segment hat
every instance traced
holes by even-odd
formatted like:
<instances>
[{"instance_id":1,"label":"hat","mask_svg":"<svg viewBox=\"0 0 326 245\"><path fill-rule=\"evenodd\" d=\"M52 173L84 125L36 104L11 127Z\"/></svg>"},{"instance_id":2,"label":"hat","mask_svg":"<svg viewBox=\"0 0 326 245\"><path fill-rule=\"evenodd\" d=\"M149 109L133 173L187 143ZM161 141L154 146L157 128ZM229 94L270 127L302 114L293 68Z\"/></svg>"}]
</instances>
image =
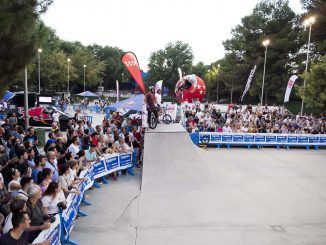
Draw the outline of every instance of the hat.
<instances>
[{"instance_id":1,"label":"hat","mask_svg":"<svg viewBox=\"0 0 326 245\"><path fill-rule=\"evenodd\" d=\"M49 144L56 143L56 139L50 139L46 142Z\"/></svg>"}]
</instances>

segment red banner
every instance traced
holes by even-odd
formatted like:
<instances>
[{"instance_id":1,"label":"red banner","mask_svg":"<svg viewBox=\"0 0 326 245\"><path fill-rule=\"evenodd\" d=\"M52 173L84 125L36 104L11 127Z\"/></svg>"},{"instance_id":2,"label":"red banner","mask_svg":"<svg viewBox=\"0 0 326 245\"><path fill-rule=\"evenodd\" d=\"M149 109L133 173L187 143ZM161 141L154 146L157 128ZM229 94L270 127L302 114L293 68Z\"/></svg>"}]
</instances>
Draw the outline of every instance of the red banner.
<instances>
[{"instance_id":1,"label":"red banner","mask_svg":"<svg viewBox=\"0 0 326 245\"><path fill-rule=\"evenodd\" d=\"M135 54L131 52L126 52L122 57L121 59L123 64L124 64L127 69L132 77L136 82L140 88L141 92L145 94L145 87L142 78L138 62L137 58Z\"/></svg>"}]
</instances>

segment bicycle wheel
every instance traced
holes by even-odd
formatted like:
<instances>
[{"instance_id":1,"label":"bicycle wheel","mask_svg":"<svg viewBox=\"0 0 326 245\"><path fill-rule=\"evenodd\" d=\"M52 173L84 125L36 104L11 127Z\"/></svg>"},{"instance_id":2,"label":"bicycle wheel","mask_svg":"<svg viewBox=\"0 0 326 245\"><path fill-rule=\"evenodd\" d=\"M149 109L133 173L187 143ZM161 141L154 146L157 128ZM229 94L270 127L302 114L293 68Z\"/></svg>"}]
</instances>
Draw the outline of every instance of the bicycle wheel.
<instances>
[{"instance_id":1,"label":"bicycle wheel","mask_svg":"<svg viewBox=\"0 0 326 245\"><path fill-rule=\"evenodd\" d=\"M152 129L155 129L157 125L157 120L154 114L155 113L152 113L150 119L149 127Z\"/></svg>"},{"instance_id":2,"label":"bicycle wheel","mask_svg":"<svg viewBox=\"0 0 326 245\"><path fill-rule=\"evenodd\" d=\"M172 121L172 117L168 114L164 114L162 118L163 123L168 124L170 124Z\"/></svg>"}]
</instances>

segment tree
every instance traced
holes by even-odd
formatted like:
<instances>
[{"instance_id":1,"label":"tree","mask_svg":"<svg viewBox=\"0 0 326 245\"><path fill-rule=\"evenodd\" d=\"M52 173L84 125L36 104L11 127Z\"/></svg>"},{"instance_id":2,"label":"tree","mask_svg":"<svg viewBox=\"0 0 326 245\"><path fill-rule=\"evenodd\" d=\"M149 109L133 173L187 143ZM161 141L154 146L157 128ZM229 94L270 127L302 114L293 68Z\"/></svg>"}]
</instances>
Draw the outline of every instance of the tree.
<instances>
[{"instance_id":1,"label":"tree","mask_svg":"<svg viewBox=\"0 0 326 245\"><path fill-rule=\"evenodd\" d=\"M290 9L287 1L277 0L264 0L257 4L251 15L242 18L242 23L232 30L232 38L224 42L225 49L227 50L227 54L221 63L221 77L224 84L233 91L241 92L245 85L250 70L257 58L263 58L265 49L262 45L262 41L266 38L270 39L271 43L268 47L266 71L264 91L265 99L266 104L271 96L280 102L284 93L286 86L286 82L293 71L293 67L291 66L293 54L297 53L301 47L300 38L300 29L298 16ZM263 66L261 64L256 72L256 78L252 83L250 94L258 99L258 97L261 93Z\"/></svg>"},{"instance_id":2,"label":"tree","mask_svg":"<svg viewBox=\"0 0 326 245\"><path fill-rule=\"evenodd\" d=\"M308 107L318 109L325 110L326 106L326 55L323 55L320 60L316 60L311 66L311 70L306 74L302 76L306 81L305 93L302 86L299 90L299 94L304 100Z\"/></svg>"},{"instance_id":3,"label":"tree","mask_svg":"<svg viewBox=\"0 0 326 245\"><path fill-rule=\"evenodd\" d=\"M208 101L211 97L215 97L211 95L215 94L216 96L216 102L218 102L218 96L220 80L218 79L219 69L219 64L212 64L210 68L210 69L207 70L204 76L204 77L206 84L206 90L208 94L207 99L208 97Z\"/></svg>"},{"instance_id":4,"label":"tree","mask_svg":"<svg viewBox=\"0 0 326 245\"><path fill-rule=\"evenodd\" d=\"M124 51L117 47L113 47L107 46L103 47L99 45L91 45L93 46L88 46L88 50L90 50L95 56L98 60L105 62L105 67L103 73L103 80L104 84L103 85L105 89L114 89L116 85L116 80L124 82L130 78L129 73L125 70L123 65L121 61L121 58L124 52Z\"/></svg>"},{"instance_id":5,"label":"tree","mask_svg":"<svg viewBox=\"0 0 326 245\"><path fill-rule=\"evenodd\" d=\"M304 19L308 16L315 16L317 21L313 24L312 29L311 40L314 44L315 42L316 49L315 47L316 52L322 54L320 55L324 55L326 52L326 5L325 0L301 0L301 2L302 6L308 11L303 16Z\"/></svg>"},{"instance_id":6,"label":"tree","mask_svg":"<svg viewBox=\"0 0 326 245\"><path fill-rule=\"evenodd\" d=\"M95 56L86 49L78 48L71 56L71 65L76 69L77 75L77 79L73 80L71 84L73 89L77 92L83 90L84 82L84 65L86 65L85 72L86 89L88 89L96 87L102 83L102 79L105 66L105 62L97 60Z\"/></svg>"},{"instance_id":7,"label":"tree","mask_svg":"<svg viewBox=\"0 0 326 245\"><path fill-rule=\"evenodd\" d=\"M9 0L2 0L0 6L0 81L1 85L8 84L8 80L21 72L24 67L36 56L38 47L44 35L44 27L43 23L39 21L39 15L46 11L47 7L52 3L52 0L27 0L23 1Z\"/></svg>"},{"instance_id":8,"label":"tree","mask_svg":"<svg viewBox=\"0 0 326 245\"><path fill-rule=\"evenodd\" d=\"M210 66L209 65L205 65L203 62L199 62L194 66L192 68L191 73L196 75L202 78L203 80L204 78L204 77L207 72L210 68Z\"/></svg>"},{"instance_id":9,"label":"tree","mask_svg":"<svg viewBox=\"0 0 326 245\"><path fill-rule=\"evenodd\" d=\"M179 78L177 69L181 68L184 73L189 74L192 68L193 55L191 47L186 43L179 41L174 42L176 43L169 43L165 48L152 53L150 57L150 61L148 65L149 69L148 74L149 72L148 79L152 85L159 80L164 80L164 85L173 90L175 85Z\"/></svg>"}]
</instances>

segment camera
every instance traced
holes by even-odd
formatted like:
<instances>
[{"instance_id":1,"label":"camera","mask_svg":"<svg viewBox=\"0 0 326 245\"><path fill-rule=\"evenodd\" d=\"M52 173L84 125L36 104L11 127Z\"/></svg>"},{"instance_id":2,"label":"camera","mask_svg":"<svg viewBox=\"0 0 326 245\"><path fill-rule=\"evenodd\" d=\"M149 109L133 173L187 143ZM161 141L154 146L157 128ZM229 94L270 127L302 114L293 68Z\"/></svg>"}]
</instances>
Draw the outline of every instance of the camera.
<instances>
[{"instance_id":1,"label":"camera","mask_svg":"<svg viewBox=\"0 0 326 245\"><path fill-rule=\"evenodd\" d=\"M59 209L65 210L67 207L66 203L64 202L59 202L57 205Z\"/></svg>"},{"instance_id":2,"label":"camera","mask_svg":"<svg viewBox=\"0 0 326 245\"><path fill-rule=\"evenodd\" d=\"M49 221L47 222L54 223L56 219L55 216L48 216L44 218L44 222Z\"/></svg>"}]
</instances>

